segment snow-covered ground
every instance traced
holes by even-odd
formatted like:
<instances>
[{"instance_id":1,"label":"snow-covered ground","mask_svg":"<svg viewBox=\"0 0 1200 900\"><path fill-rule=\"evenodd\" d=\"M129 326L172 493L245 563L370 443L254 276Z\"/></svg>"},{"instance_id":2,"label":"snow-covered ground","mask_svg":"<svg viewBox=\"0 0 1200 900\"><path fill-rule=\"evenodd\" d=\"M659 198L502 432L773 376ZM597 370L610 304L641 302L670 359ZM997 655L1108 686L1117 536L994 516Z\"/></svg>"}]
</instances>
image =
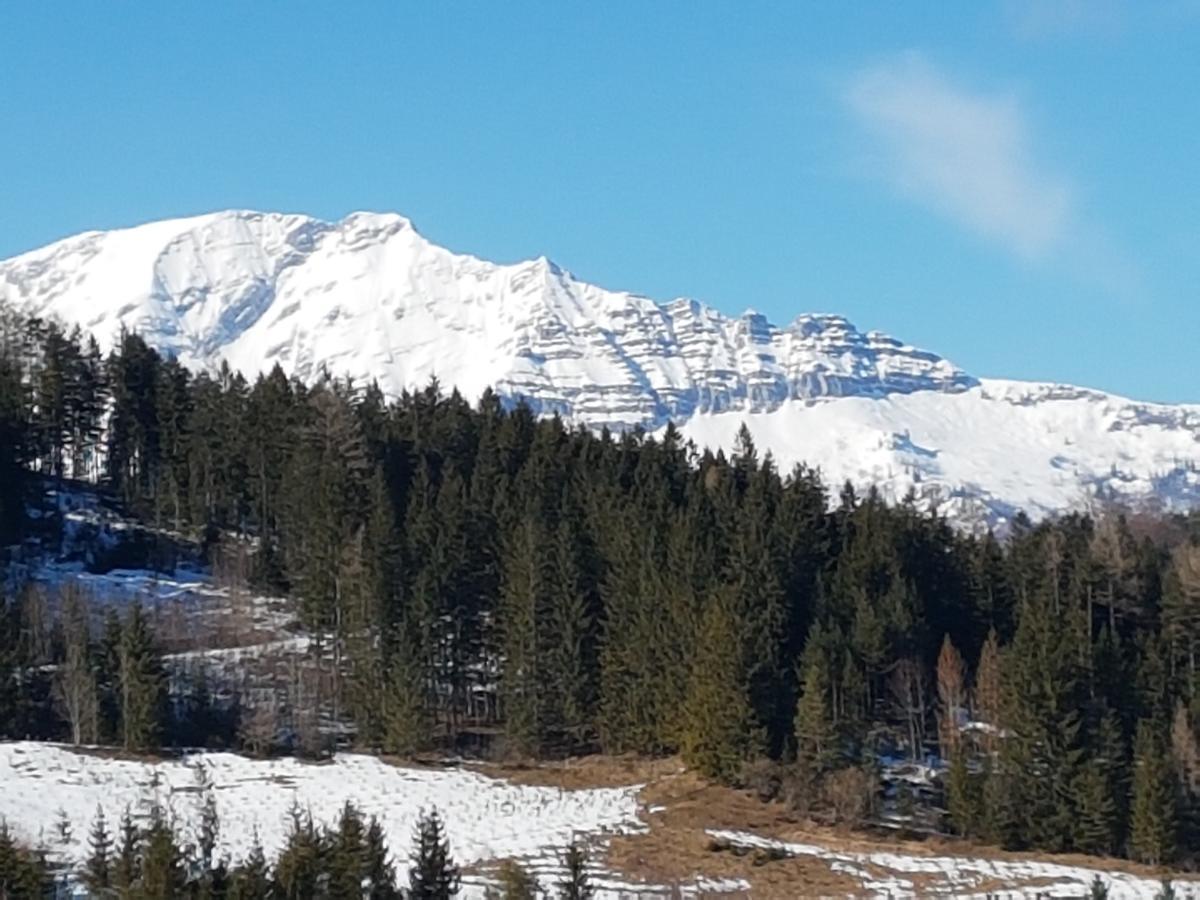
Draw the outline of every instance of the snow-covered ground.
<instances>
[{"instance_id":1,"label":"snow-covered ground","mask_svg":"<svg viewBox=\"0 0 1200 900\"><path fill-rule=\"evenodd\" d=\"M23 839L45 846L55 859L78 862L86 856L88 831L97 809L102 808L114 832L125 807L142 820L156 801L172 813L185 840L193 839L203 797L198 771L203 771L222 819L219 852L236 861L247 851L256 830L268 854L282 846L294 804L312 813L315 822L332 823L347 800L385 825L399 876L404 879L414 826L421 811L435 806L445 819L455 859L472 870L464 879L465 897L483 897L492 861L516 857L547 886L561 876L561 851L573 839L582 839L594 849L593 877L603 898L752 893L752 884L740 879L714 879L697 872L682 885L637 884L602 868L604 843L614 835L643 833L648 827L639 795L642 785L571 790L514 783L461 768L419 768L395 766L372 756L341 753L328 763L304 763L293 759L253 760L227 753L203 752L178 760L154 763L115 759L58 745L18 742L0 744L0 815ZM708 830L709 836L730 846L819 860L862 884L855 896L886 898L933 896L1080 897L1097 874L1106 882L1113 900L1153 900L1161 882L1127 873L1047 861L916 855L886 851L847 851L814 844L785 842L741 831ZM1176 880L1175 889L1180 898L1200 898L1200 884ZM65 813L71 832L65 839L58 826Z\"/></svg>"},{"instance_id":2,"label":"snow-covered ground","mask_svg":"<svg viewBox=\"0 0 1200 900\"><path fill-rule=\"evenodd\" d=\"M1161 889L1161 882L1120 872L1031 860L1023 861L944 856L920 856L889 852L860 852L838 851L818 845L780 841L745 832L709 830L708 835L731 846L779 852L791 857L811 857L828 861L832 870L849 875L860 882L865 896L876 898L896 898L922 896L949 896L983 900L990 896L1076 898L1085 896L1094 878L1098 876L1106 883L1111 900L1154 900ZM1176 896L1180 898L1200 898L1200 884L1175 881Z\"/></svg>"},{"instance_id":3,"label":"snow-covered ground","mask_svg":"<svg viewBox=\"0 0 1200 900\"><path fill-rule=\"evenodd\" d=\"M333 823L345 801L351 801L367 815L377 816L386 829L398 869L404 869L419 811L436 807L446 821L455 856L464 865L511 856L549 863L576 833L587 835L640 830L636 787L574 791L517 785L461 769L419 769L393 766L371 756L343 754L326 764L309 764L290 759L257 761L226 753L199 753L180 761L149 763L110 759L57 746L25 742L0 745L0 812L25 839L48 845L56 854L78 861L86 856L88 827L100 807L114 830L126 805L138 816L147 816L155 799L173 812L186 839L191 839L203 796L197 789L197 769L202 768L211 783L221 822L220 852L235 860L248 851L255 828L269 856L284 843L293 803L311 812L316 822ZM64 843L55 826L63 810L72 825L70 840Z\"/></svg>"},{"instance_id":4,"label":"snow-covered ground","mask_svg":"<svg viewBox=\"0 0 1200 900\"><path fill-rule=\"evenodd\" d=\"M333 823L347 800L382 821L400 878L404 880L414 827L421 811L436 808L444 818L456 860L465 867L505 858L518 858L548 886L561 875L560 853L576 836L599 849L608 835L643 832L637 786L576 790L520 785L460 768L427 769L395 766L368 755L340 754L326 764L305 763L292 759L254 760L227 753L203 752L180 760L154 763L114 759L50 744L21 742L0 744L0 816L26 841L47 847L53 857L78 863L86 857L88 831L99 807L114 832L126 806L143 822L155 801L172 813L185 840L192 840L204 794L199 788L198 769L204 772L217 805L221 827L218 853L236 861L249 849L256 829L269 856L283 844L294 804L310 812L317 823ZM595 867L594 878L607 897L661 895L666 889L648 885L632 885ZM686 893L743 890L745 883L699 879L681 888ZM482 896L487 876L478 871L465 878L466 897ZM64 840L58 825L65 813L71 834Z\"/></svg>"}]
</instances>

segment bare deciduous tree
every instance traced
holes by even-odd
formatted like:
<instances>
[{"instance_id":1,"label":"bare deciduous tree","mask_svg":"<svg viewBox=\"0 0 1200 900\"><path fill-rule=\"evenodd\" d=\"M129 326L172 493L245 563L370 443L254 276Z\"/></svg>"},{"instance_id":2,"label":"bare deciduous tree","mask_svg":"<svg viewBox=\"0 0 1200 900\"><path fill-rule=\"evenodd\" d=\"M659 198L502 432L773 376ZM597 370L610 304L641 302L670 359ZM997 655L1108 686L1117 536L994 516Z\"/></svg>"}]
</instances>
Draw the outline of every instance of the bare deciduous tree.
<instances>
[{"instance_id":1,"label":"bare deciduous tree","mask_svg":"<svg viewBox=\"0 0 1200 900\"><path fill-rule=\"evenodd\" d=\"M926 674L920 660L913 658L903 658L895 666L890 677L890 687L896 710L906 721L909 738L910 757L915 760L920 758L923 750L925 733L925 723L929 712L926 685Z\"/></svg>"},{"instance_id":2,"label":"bare deciduous tree","mask_svg":"<svg viewBox=\"0 0 1200 900\"><path fill-rule=\"evenodd\" d=\"M1186 707L1181 700L1177 706L1173 721L1171 733L1172 754L1180 784L1193 794L1200 793L1200 748Z\"/></svg>"},{"instance_id":3,"label":"bare deciduous tree","mask_svg":"<svg viewBox=\"0 0 1200 900\"><path fill-rule=\"evenodd\" d=\"M277 739L280 720L280 713L278 699L272 690L261 695L249 706L241 724L241 737L243 742L255 756L265 756L270 750Z\"/></svg>"},{"instance_id":4,"label":"bare deciduous tree","mask_svg":"<svg viewBox=\"0 0 1200 900\"><path fill-rule=\"evenodd\" d=\"M62 590L62 624L65 647L65 659L56 674L54 687L56 699L70 727L72 742L76 745L95 742L97 738L98 703L96 678L92 668L90 649L90 633L86 600L76 584L69 583Z\"/></svg>"},{"instance_id":5,"label":"bare deciduous tree","mask_svg":"<svg viewBox=\"0 0 1200 900\"><path fill-rule=\"evenodd\" d=\"M965 666L961 655L951 641L949 635L945 635L937 665L937 687L939 702L938 718L939 730L939 741L944 755L957 748L960 734L958 719L966 705Z\"/></svg>"}]
</instances>

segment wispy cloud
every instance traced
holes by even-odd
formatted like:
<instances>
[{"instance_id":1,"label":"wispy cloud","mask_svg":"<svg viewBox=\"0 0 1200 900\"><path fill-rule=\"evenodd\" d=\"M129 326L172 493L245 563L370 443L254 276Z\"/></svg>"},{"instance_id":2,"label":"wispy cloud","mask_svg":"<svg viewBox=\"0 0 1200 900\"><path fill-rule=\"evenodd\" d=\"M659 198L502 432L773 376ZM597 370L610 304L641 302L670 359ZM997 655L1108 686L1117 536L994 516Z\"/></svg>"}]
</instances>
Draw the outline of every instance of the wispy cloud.
<instances>
[{"instance_id":1,"label":"wispy cloud","mask_svg":"<svg viewBox=\"0 0 1200 900\"><path fill-rule=\"evenodd\" d=\"M1074 223L1074 202L1068 181L1037 162L1032 151L1029 125L1019 99L1012 93L982 93L962 86L918 54L912 53L857 71L844 88L844 100L852 116L871 138L871 163L900 193L1026 259L1044 258L1065 241Z\"/></svg>"}]
</instances>

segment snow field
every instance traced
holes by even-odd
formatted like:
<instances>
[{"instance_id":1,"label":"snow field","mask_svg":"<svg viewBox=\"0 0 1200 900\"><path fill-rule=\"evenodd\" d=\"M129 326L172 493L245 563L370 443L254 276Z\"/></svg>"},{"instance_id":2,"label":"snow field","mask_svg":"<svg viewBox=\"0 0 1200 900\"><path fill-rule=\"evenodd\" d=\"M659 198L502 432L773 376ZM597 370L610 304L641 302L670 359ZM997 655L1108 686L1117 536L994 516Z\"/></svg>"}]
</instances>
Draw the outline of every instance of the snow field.
<instances>
[{"instance_id":1,"label":"snow field","mask_svg":"<svg viewBox=\"0 0 1200 900\"><path fill-rule=\"evenodd\" d=\"M1048 862L1005 860L942 856L917 856L888 852L859 852L837 851L817 845L780 841L745 832L709 829L707 833L712 837L738 847L780 851L790 856L808 856L828 861L832 870L850 875L860 881L867 896L875 898L898 898L934 895L984 899L989 896L1075 898L1084 897L1093 879L1098 875L1107 883L1111 900L1154 900L1161 889L1161 882L1124 873ZM1200 886L1193 882L1176 882L1174 886L1179 899L1200 898ZM921 876L920 884L907 876Z\"/></svg>"},{"instance_id":2,"label":"snow field","mask_svg":"<svg viewBox=\"0 0 1200 900\"><path fill-rule=\"evenodd\" d=\"M436 807L445 821L454 856L463 867L509 856L526 860L547 884L558 875L558 853L577 835L587 838L643 830L637 797L640 786L576 790L520 785L460 769L422 769L393 766L371 756L341 753L330 763L312 764L289 759L252 760L228 753L198 753L181 760L152 763L112 759L47 744L20 742L0 745L0 815L21 838L47 847L53 856L80 863L87 855L88 833L98 808L102 809L114 834L126 806L142 822L157 801L175 817L183 841L194 841L203 797L196 774L201 767L211 783L222 827L217 852L235 862L247 852L256 830L269 858L283 845L294 804L311 813L317 823L334 823L345 802L351 801L367 816L377 816L386 830L399 878L405 880L413 830L421 811ZM626 892L619 881L598 872L599 882L620 895ZM483 878L464 879L471 892L482 894ZM65 841L57 827L63 812L72 829Z\"/></svg>"}]
</instances>

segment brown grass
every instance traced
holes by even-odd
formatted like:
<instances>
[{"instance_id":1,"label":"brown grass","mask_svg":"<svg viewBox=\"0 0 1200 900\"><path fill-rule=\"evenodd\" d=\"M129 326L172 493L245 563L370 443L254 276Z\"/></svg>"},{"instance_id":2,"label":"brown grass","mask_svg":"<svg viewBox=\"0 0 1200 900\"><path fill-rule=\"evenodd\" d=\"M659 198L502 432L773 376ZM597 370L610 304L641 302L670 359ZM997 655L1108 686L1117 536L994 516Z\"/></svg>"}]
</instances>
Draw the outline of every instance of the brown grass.
<instances>
[{"instance_id":1,"label":"brown grass","mask_svg":"<svg viewBox=\"0 0 1200 900\"><path fill-rule=\"evenodd\" d=\"M648 830L641 834L616 836L609 842L604 865L630 881L664 885L694 883L697 878L746 880L754 898L809 898L860 895L863 884L852 875L832 871L830 861L812 857L773 859L767 853L719 848L707 832L708 828L744 831L789 842L818 845L835 852L870 853L884 850L912 856L968 857L1018 862L1032 860L1130 874L1157 881L1163 872L1120 859L1104 859L1075 854L1021 854L950 838L906 836L887 832L840 831L799 820L780 803L764 803L749 793L714 785L685 770L677 758L651 760L633 757L590 756L546 764L528 765L515 764L478 766L480 772L521 783L575 789L645 784L639 796ZM905 873L918 892L947 889L937 875ZM980 884L974 892L1013 890L1018 885L1000 882ZM897 874L865 864L861 867L883 877ZM1176 882L1193 883L1190 876L1176 876ZM1035 887L1040 882L1031 879L1020 886Z\"/></svg>"}]
</instances>

